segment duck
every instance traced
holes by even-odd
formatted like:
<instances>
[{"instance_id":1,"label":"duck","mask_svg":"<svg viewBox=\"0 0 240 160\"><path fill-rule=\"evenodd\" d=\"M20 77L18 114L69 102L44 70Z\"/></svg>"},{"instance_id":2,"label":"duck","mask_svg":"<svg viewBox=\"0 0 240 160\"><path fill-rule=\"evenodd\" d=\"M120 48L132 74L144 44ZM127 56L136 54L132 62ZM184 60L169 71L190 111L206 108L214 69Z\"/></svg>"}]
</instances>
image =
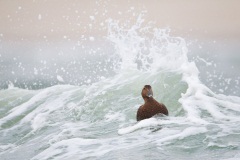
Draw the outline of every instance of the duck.
<instances>
[{"instance_id":1,"label":"duck","mask_svg":"<svg viewBox=\"0 0 240 160\"><path fill-rule=\"evenodd\" d=\"M157 102L153 97L153 93L152 88L150 85L145 85L142 90L141 94L144 101L144 104L142 105L138 108L136 117L137 121L139 121L150 118L158 114L162 114L168 116L168 110L166 106L162 103Z\"/></svg>"}]
</instances>

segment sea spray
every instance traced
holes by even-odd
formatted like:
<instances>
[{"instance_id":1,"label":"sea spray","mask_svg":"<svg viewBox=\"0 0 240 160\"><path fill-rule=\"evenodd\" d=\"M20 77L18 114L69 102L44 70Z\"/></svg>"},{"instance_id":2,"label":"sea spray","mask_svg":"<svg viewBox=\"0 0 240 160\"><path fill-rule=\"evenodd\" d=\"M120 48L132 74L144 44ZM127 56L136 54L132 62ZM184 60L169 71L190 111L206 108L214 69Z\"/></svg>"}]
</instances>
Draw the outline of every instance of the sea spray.
<instances>
[{"instance_id":1,"label":"sea spray","mask_svg":"<svg viewBox=\"0 0 240 160\"><path fill-rule=\"evenodd\" d=\"M31 90L21 89L13 86L8 89L0 90L0 159L111 159L166 159L218 159L239 158L239 137L240 131L238 125L240 120L239 116L240 112L239 97L229 96L216 94L203 84L199 78L199 71L194 61L190 61L188 57L186 42L183 38L171 36L170 29L163 29L157 28L145 22L141 14L137 19L135 24L121 24L113 19L108 21L109 32L106 39L102 39L110 46L114 47L113 52L109 55L109 61L114 69L114 75L79 85L56 85L38 90ZM151 84L157 100L166 104L171 114L167 117L155 117L136 123L136 111L143 102L140 94L142 87L146 84ZM65 83L66 78L61 76ZM82 68L86 67L84 62Z\"/></svg>"}]
</instances>

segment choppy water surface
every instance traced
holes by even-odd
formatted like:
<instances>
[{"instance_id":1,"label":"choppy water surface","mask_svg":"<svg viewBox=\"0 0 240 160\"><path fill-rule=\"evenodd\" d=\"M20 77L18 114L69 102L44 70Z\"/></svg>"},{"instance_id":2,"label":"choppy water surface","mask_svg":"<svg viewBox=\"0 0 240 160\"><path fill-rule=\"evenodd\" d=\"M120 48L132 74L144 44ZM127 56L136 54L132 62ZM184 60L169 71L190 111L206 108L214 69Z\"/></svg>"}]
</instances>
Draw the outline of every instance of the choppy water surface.
<instances>
[{"instance_id":1,"label":"choppy water surface","mask_svg":"<svg viewBox=\"0 0 240 160\"><path fill-rule=\"evenodd\" d=\"M103 42L110 46L103 50L99 49L95 52L85 49L90 55L82 61L73 56L73 61L65 68L58 66L57 61L53 72L45 75L49 81L44 85L42 79L30 78L22 84L21 80L8 80L8 89L0 89L0 155L1 159L89 159L216 159L240 159L240 131L239 127L240 119L240 97L236 96L239 88L232 86L230 91L235 90L235 96L220 94L219 90L224 93L224 89L219 84L212 87L218 88L213 91L207 87L211 84L203 84L216 82L210 78L203 83L199 78L201 72L196 65L199 60L208 64L207 68L210 74L211 64L201 57L188 59L188 48L184 39L170 36L169 31L151 27L151 25L143 25L143 21L140 16L135 25L128 27L121 26L117 21L109 20L109 31ZM143 102L140 93L144 84L152 85L155 99L164 103L169 110L170 116L166 117L155 117L136 123L136 111ZM49 66L43 67L39 65L32 70L33 75L42 75ZM8 66L1 61L2 68ZM233 79L234 83L239 83L239 79ZM43 65L49 63L48 62L39 62ZM83 77L74 79L78 75ZM6 88L2 81L2 88ZM94 47L99 48L96 43Z\"/></svg>"}]
</instances>

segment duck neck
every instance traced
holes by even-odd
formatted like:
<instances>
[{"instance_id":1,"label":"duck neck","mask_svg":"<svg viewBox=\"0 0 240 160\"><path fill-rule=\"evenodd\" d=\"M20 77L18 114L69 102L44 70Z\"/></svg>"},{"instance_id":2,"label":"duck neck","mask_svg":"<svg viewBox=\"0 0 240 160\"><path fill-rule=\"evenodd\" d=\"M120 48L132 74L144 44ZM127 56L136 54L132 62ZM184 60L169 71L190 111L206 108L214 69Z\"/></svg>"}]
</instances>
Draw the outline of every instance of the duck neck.
<instances>
[{"instance_id":1,"label":"duck neck","mask_svg":"<svg viewBox=\"0 0 240 160\"><path fill-rule=\"evenodd\" d=\"M150 97L145 97L143 98L145 103L152 101L153 101L153 97L152 96Z\"/></svg>"}]
</instances>

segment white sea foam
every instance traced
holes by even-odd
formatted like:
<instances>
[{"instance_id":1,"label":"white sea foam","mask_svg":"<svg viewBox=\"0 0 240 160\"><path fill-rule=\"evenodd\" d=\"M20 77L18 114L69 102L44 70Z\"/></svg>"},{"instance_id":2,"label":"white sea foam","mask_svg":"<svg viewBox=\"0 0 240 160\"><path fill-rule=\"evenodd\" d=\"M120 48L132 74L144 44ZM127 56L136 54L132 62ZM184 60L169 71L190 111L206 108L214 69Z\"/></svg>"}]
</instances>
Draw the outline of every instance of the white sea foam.
<instances>
[{"instance_id":1,"label":"white sea foam","mask_svg":"<svg viewBox=\"0 0 240 160\"><path fill-rule=\"evenodd\" d=\"M32 158L33 160L36 159L41 159L43 160L51 158L58 159L66 159L64 158L71 159L82 159L87 158L87 156L91 157L91 156L95 157L103 155L108 151L102 151L101 147L96 150L93 152L89 151L84 149L84 147L91 145L94 145L99 143L97 140L93 139L71 138L73 139L63 140L54 144L46 150L44 151ZM110 148L107 150L111 150Z\"/></svg>"},{"instance_id":2,"label":"white sea foam","mask_svg":"<svg viewBox=\"0 0 240 160\"><path fill-rule=\"evenodd\" d=\"M56 86L40 91L35 92L37 93L37 94L31 98L31 99L24 103L12 109L2 118L1 117L0 125L2 125L7 122L13 120L17 117L23 115L25 115L21 122L28 122L34 118L38 119L34 122L33 120L33 124L37 124L37 126L41 124L42 126L43 124L41 123L45 121L42 119L40 117L41 112L40 111L42 105L44 110L42 114L46 114L46 116L48 116L50 115L45 112L52 113L50 112L57 108L55 107L57 106L58 108L62 106L62 105L51 105L51 102L50 105L52 107L46 107L46 102L47 104L49 103L48 98L51 99L54 97L50 96L56 93L56 88L60 89L61 88L58 86ZM65 90L70 87L68 86L62 86L61 89ZM33 110L35 110L29 113L31 114L26 115L29 111ZM61 101L57 101L57 103L57 104L61 103ZM52 102L55 104L56 102ZM40 119L42 120L40 121L39 121ZM37 127L32 127L35 128Z\"/></svg>"},{"instance_id":3,"label":"white sea foam","mask_svg":"<svg viewBox=\"0 0 240 160\"><path fill-rule=\"evenodd\" d=\"M175 133L172 135L167 136L159 140L157 140L157 142L160 146L161 145L164 143L166 144L166 143L170 144L168 143L173 143L174 141L172 140L181 140L187 137L196 135L197 134L201 134L207 132L207 129L204 127L190 127L185 129L182 131L177 132L179 133Z\"/></svg>"},{"instance_id":4,"label":"white sea foam","mask_svg":"<svg viewBox=\"0 0 240 160\"><path fill-rule=\"evenodd\" d=\"M11 144L1 145L0 143L0 151L4 151L5 150L10 149L16 146L17 145Z\"/></svg>"},{"instance_id":5,"label":"white sea foam","mask_svg":"<svg viewBox=\"0 0 240 160\"><path fill-rule=\"evenodd\" d=\"M57 75L57 77L58 81L63 82L64 82L63 78L59 75Z\"/></svg>"},{"instance_id":6,"label":"white sea foam","mask_svg":"<svg viewBox=\"0 0 240 160\"><path fill-rule=\"evenodd\" d=\"M149 119L143 120L132 126L131 126L124 128L118 130L118 134L121 135L127 134L135 131L142 128L148 127L157 126L161 125L161 122L156 120L155 118L151 118Z\"/></svg>"}]
</instances>

